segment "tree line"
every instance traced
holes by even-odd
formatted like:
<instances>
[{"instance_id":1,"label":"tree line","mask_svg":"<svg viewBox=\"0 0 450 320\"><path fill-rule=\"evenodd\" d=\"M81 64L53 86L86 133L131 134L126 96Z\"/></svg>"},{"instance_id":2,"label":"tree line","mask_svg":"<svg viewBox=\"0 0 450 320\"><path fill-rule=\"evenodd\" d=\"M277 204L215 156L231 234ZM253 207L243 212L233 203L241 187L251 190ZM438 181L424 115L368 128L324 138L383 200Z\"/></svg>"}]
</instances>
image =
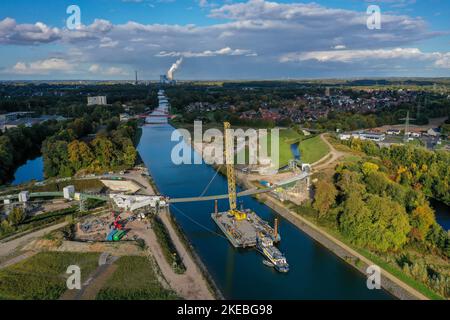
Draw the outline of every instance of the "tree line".
<instances>
[{"instance_id":1,"label":"tree line","mask_svg":"<svg viewBox=\"0 0 450 320\"><path fill-rule=\"evenodd\" d=\"M374 253L382 259L399 267L408 275L424 283L429 287L443 296L450 296L450 277L447 269L441 265L447 266L450 255L450 236L436 221L434 211L431 207L425 195L420 190L408 185L403 185L392 179L389 174L389 170L380 163L361 161L357 163L344 163L337 166L336 172L332 180L319 180L315 185L315 195L312 207L319 223L325 225L334 230L354 245ZM425 255L433 255L435 261L429 261ZM443 261L440 266L436 261Z\"/></svg>"},{"instance_id":2,"label":"tree line","mask_svg":"<svg viewBox=\"0 0 450 320\"><path fill-rule=\"evenodd\" d=\"M358 139L353 139L341 142L354 150L362 152L373 157L379 157L388 170L391 179L405 186L410 186L417 190L421 191L428 196L444 202L450 205L450 153L443 150L432 151L424 148L410 145L393 145L388 148L380 147L375 143L371 141L365 141Z\"/></svg>"},{"instance_id":3,"label":"tree line","mask_svg":"<svg viewBox=\"0 0 450 320\"><path fill-rule=\"evenodd\" d=\"M138 132L139 127L137 121L133 120L125 123L115 123L113 118L109 123L95 134L90 136L77 136L71 128L66 129L47 139L44 143L42 148L42 152L44 159L44 173L47 178L52 177L69 177L79 173L101 173L120 168L127 168L131 167L135 164L137 157L137 153L133 142Z\"/></svg>"},{"instance_id":4,"label":"tree line","mask_svg":"<svg viewBox=\"0 0 450 320\"><path fill-rule=\"evenodd\" d=\"M28 160L39 155L40 149L43 141L49 136L60 130L63 124L55 121L49 121L44 123L35 125L28 127L23 126L15 128L7 129L3 134L0 130L0 185L7 183L12 179L17 168Z\"/></svg>"}]
</instances>

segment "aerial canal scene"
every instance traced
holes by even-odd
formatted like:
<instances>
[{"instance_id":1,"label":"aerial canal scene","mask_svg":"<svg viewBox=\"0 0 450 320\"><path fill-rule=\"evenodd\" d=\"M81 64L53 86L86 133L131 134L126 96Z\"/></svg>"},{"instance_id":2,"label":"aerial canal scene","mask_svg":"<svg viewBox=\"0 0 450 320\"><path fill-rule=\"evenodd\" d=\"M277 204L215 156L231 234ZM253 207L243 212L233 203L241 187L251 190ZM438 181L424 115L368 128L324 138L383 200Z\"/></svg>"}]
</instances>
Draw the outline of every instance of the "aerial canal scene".
<instances>
[{"instance_id":1,"label":"aerial canal scene","mask_svg":"<svg viewBox=\"0 0 450 320\"><path fill-rule=\"evenodd\" d=\"M421 33L440 30L440 23L426 27L418 22L422 1L415 2L400 16L390 12L387 29L376 29L378 6L355 5L338 8L326 1L310 2L250 0L218 3L193 1L190 13L178 23L165 15L166 9L180 14L184 9L176 2L157 2L153 13L145 17L146 1L118 1L107 5L111 11L94 19L87 12L97 11L96 0L84 5L57 5L62 14L41 23L32 16L16 18L18 8L0 4L0 48L5 51L5 67L0 73L0 300L141 300L163 309L162 301L173 314L211 317L215 311L206 303L239 301L260 301L243 313L272 314L277 301L318 300L447 300L450 296L450 81L448 51L402 48L389 52L394 44L376 43L377 49L352 49L346 47L375 31L407 39L411 30L389 21L417 22ZM346 15L348 21L364 21L364 25L343 25L340 37L332 36L327 28L317 31L329 42L328 49L312 37L308 46L292 48L290 30L273 39L271 33L254 35L253 41L234 32L235 21L251 35L260 21L276 31L280 22L300 33L319 24L323 11ZM14 55L15 46L39 48L38 56ZM362 58L371 60L384 71L363 68ZM66 48L57 54L50 43ZM174 36L168 30L178 30L184 37ZM121 10L129 15L124 23L120 15ZM410 67L407 78L399 69ZM385 67L395 61L399 70ZM186 44L199 42L195 51ZM388 1L386 10L395 8ZM214 48L203 45L210 40Z\"/></svg>"}]
</instances>

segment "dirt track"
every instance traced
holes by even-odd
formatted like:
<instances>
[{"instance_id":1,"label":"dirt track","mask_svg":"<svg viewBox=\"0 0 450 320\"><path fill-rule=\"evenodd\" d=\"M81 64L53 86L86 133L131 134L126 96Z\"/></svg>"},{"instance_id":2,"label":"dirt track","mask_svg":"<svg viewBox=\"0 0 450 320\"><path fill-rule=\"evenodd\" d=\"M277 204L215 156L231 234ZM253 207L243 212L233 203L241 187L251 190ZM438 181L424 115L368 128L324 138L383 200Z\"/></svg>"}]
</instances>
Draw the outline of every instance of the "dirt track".
<instances>
[{"instance_id":1,"label":"dirt track","mask_svg":"<svg viewBox=\"0 0 450 320\"><path fill-rule=\"evenodd\" d=\"M337 151L331 143L325 138L325 134L321 134L320 137L327 145L329 148L329 153L321 159L316 162L312 165L313 170L316 171L324 169L328 167L337 161L346 154L342 152Z\"/></svg>"},{"instance_id":2,"label":"dirt track","mask_svg":"<svg viewBox=\"0 0 450 320\"><path fill-rule=\"evenodd\" d=\"M163 210L159 216L169 232L169 234L179 254L182 258L186 269L185 273L181 274L175 273L167 261L152 229L147 229L147 225L141 222L133 221L133 229L147 244L152 255L156 261L164 277L168 282L173 290L182 297L189 300L212 300L214 298L208 287L207 283L198 267L171 225L167 215L169 211Z\"/></svg>"}]
</instances>

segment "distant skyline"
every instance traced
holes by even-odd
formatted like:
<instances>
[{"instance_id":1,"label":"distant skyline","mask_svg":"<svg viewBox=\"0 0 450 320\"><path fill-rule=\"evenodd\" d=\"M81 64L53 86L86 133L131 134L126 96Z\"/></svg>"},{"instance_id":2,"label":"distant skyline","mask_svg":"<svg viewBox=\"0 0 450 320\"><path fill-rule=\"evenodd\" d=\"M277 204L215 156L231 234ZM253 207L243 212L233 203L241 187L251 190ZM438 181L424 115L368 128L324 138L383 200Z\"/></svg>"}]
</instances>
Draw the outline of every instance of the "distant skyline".
<instances>
[{"instance_id":1,"label":"distant skyline","mask_svg":"<svg viewBox=\"0 0 450 320\"><path fill-rule=\"evenodd\" d=\"M245 1L183 0L16 0L0 2L0 80L134 80L136 69L141 80L158 80L160 74L165 74L176 61L183 57L183 61L175 73L175 78L182 80L221 80L296 79L386 77L450 77L450 0L357 0L275 1L253 0ZM368 30L366 11L369 5L378 5L381 10L381 29ZM66 11L70 5L78 5L81 11L81 26L75 30L69 30L65 22L69 16Z\"/></svg>"}]
</instances>

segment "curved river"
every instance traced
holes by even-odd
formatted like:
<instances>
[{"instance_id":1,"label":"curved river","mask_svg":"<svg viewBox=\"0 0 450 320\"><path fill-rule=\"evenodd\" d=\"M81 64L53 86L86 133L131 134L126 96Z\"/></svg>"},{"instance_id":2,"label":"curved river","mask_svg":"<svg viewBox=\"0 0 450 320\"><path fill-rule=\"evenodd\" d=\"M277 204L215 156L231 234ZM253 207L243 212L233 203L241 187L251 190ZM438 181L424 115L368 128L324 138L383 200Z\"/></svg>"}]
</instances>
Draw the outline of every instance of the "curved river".
<instances>
[{"instance_id":1,"label":"curved river","mask_svg":"<svg viewBox=\"0 0 450 320\"><path fill-rule=\"evenodd\" d=\"M282 238L280 248L285 254L291 267L289 273L281 274L262 264L263 257L254 250L236 250L222 235L210 216L214 206L212 202L176 204L171 210L226 299L393 299L387 292L378 290L372 291L367 289L365 277L280 216L280 230ZM174 165L171 160L171 151L176 142L171 142L171 134L174 129L169 124L159 126L144 126L138 150L162 194L175 198L182 197L199 196L214 175L216 170L206 164L198 165ZM244 207L253 209L263 218L272 224L277 214L269 208L249 196L243 199ZM227 193L227 181L219 174L208 189L207 195L222 194ZM228 201L219 201L219 209L225 211L228 206Z\"/></svg>"}]
</instances>

